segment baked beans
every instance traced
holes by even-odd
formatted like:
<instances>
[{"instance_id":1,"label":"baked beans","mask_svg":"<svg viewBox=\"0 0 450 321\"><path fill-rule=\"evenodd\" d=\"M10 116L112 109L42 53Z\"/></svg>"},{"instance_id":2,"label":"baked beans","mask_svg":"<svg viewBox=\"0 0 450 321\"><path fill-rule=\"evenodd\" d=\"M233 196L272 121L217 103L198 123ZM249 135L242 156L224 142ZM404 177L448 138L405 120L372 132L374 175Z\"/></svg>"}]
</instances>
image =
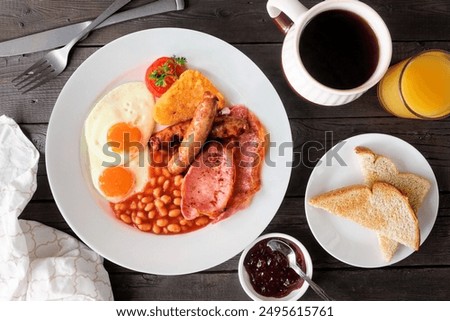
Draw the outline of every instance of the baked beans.
<instances>
[{"instance_id":1,"label":"baked beans","mask_svg":"<svg viewBox=\"0 0 450 321\"><path fill-rule=\"evenodd\" d=\"M169 157L165 151L160 151L156 152L152 152L152 159L155 159L157 164L151 164L149 171L149 180L143 192L135 194L123 202L117 203L111 203L111 207L117 218L127 224L134 226L142 231L157 234L177 234L190 232L202 228L210 223L210 219L206 216L202 216L194 220L186 220L181 213L181 193L180 189L184 177L181 175L172 175L163 164L167 164Z\"/></svg>"}]
</instances>

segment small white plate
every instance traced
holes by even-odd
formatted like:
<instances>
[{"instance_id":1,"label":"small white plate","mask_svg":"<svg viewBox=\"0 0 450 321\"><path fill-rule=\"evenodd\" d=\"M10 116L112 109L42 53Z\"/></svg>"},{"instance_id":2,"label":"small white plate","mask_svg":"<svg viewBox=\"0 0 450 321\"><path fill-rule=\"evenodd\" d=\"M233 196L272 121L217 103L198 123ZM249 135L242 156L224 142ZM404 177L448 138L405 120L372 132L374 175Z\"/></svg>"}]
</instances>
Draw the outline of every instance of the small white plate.
<instances>
[{"instance_id":1,"label":"small white plate","mask_svg":"<svg viewBox=\"0 0 450 321\"><path fill-rule=\"evenodd\" d=\"M277 211L283 199L290 179L291 167L286 165L292 160L292 144L279 152L279 144L292 142L289 122L283 105L273 86L260 69L244 54L226 42L207 34L186 29L172 28L158 28L133 33L113 41L90 56L74 73L64 87L55 105L49 123L46 145L46 161L48 177L53 195L59 209L72 230L89 246L110 261L131 269L154 274L171 275L191 273L210 268L235 256L264 231ZM91 182L86 158L87 154L83 144L82 134L85 120L97 100L110 90L120 84L131 81L143 81L147 67L157 58L172 55L187 57L189 68L197 69L209 77L231 104L244 104L257 115L270 135L271 146L266 155L266 161L262 169L262 186L249 207L222 221L191 233L171 236L145 233L124 224L114 217L107 202L96 193Z\"/></svg>"},{"instance_id":2,"label":"small white plate","mask_svg":"<svg viewBox=\"0 0 450 321\"><path fill-rule=\"evenodd\" d=\"M250 250L260 241L266 239L275 238L289 241L297 246L302 253L306 268L306 274L311 280L313 275L313 265L312 260L308 251L300 241L289 235L281 233L269 233L259 237L248 246L241 254L238 266L238 276L242 287L248 296L255 301L297 301L302 297L309 287L309 284L305 281L300 288L293 291L287 295L281 298L267 297L261 295L255 291L251 283L249 275L246 270L244 263L245 258Z\"/></svg>"},{"instance_id":3,"label":"small white plate","mask_svg":"<svg viewBox=\"0 0 450 321\"><path fill-rule=\"evenodd\" d=\"M418 217L420 228L421 244L425 241L433 227L438 213L439 197L437 182L434 174L428 162L418 150L408 143L396 137L384 134L364 134L349 138L337 144L321 158L311 174L307 187L305 197L305 207L307 220L312 233L324 249L338 260L353 266L368 268L382 267L396 263L411 255L414 251L407 247L400 245L396 253L390 262L385 261L380 250L376 233L353 222L328 213L324 210L313 207L307 203L310 198L328 191L349 185L358 184L363 184L364 180L354 148L358 146L363 146L371 149L377 154L383 155L391 159L395 164L400 172L410 172L428 179L431 184L431 188L418 212Z\"/></svg>"}]
</instances>

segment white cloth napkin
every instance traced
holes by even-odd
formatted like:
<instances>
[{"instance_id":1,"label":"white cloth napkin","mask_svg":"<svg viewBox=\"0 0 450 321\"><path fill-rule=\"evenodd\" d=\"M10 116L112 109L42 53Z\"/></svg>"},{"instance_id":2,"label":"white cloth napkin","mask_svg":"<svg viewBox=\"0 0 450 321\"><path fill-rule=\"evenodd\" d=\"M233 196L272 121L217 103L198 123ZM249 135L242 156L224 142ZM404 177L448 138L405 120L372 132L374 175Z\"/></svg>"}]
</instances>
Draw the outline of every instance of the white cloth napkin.
<instances>
[{"instance_id":1,"label":"white cloth napkin","mask_svg":"<svg viewBox=\"0 0 450 321\"><path fill-rule=\"evenodd\" d=\"M104 268L102 258L76 239L62 232L34 221L18 220L18 217L32 197L36 189L36 178L39 153L13 120L3 115L0 119L0 300L112 300L113 296L108 274Z\"/></svg>"}]
</instances>

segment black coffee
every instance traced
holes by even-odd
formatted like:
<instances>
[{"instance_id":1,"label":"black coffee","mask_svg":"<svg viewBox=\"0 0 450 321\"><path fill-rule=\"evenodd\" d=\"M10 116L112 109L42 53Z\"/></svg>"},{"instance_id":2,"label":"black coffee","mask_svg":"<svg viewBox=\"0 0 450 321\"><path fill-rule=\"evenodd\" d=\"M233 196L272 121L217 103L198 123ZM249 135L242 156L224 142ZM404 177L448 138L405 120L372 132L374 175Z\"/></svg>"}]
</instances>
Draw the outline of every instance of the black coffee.
<instances>
[{"instance_id":1,"label":"black coffee","mask_svg":"<svg viewBox=\"0 0 450 321\"><path fill-rule=\"evenodd\" d=\"M379 48L377 39L373 31L366 21L359 16L351 12L342 10L330 10L319 14L307 24L300 37L300 43L299 50L301 59L306 69L312 77L325 86L337 89L350 89L360 86L368 80L376 69L379 57Z\"/></svg>"}]
</instances>

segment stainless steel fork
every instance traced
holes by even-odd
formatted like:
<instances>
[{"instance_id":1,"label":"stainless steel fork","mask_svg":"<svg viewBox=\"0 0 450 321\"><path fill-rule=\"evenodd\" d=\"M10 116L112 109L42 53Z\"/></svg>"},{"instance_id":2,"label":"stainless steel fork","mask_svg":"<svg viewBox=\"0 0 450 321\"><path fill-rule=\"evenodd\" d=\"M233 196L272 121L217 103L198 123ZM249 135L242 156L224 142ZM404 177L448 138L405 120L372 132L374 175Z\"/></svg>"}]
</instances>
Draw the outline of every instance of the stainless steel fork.
<instances>
[{"instance_id":1,"label":"stainless steel fork","mask_svg":"<svg viewBox=\"0 0 450 321\"><path fill-rule=\"evenodd\" d=\"M97 26L114 13L132 0L115 0L110 6L91 23L77 36L71 40L68 44L61 48L53 50L48 53L42 58L21 74L12 80L14 86L24 93L25 93L43 84L59 75L67 66L70 51L77 42L84 37Z\"/></svg>"}]
</instances>

